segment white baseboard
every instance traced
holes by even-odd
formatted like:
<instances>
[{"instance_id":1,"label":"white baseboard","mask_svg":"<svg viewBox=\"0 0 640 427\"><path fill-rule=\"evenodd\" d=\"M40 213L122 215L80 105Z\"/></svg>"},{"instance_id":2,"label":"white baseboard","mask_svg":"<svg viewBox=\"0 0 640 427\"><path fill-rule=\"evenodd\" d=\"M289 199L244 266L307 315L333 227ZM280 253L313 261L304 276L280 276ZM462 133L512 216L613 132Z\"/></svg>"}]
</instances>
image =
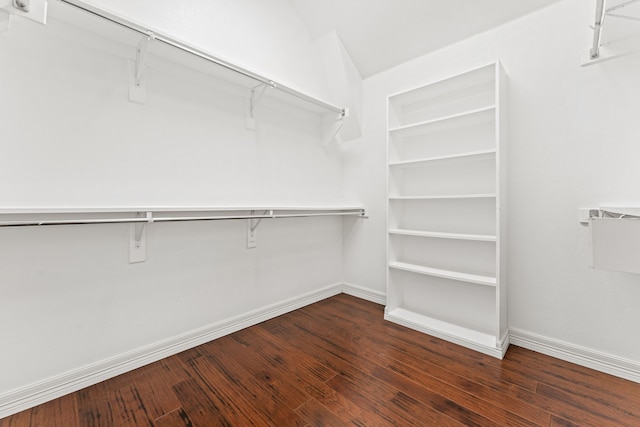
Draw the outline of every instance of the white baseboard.
<instances>
[{"instance_id":1,"label":"white baseboard","mask_svg":"<svg viewBox=\"0 0 640 427\"><path fill-rule=\"evenodd\" d=\"M510 340L511 344L515 345L550 356L609 374L636 382L640 384L640 363L586 348L521 330L514 328L510 328Z\"/></svg>"},{"instance_id":2,"label":"white baseboard","mask_svg":"<svg viewBox=\"0 0 640 427\"><path fill-rule=\"evenodd\" d=\"M340 283L268 306L216 323L107 359L4 393L0 395L0 419L119 375L229 334L341 293L344 285Z\"/></svg>"},{"instance_id":3,"label":"white baseboard","mask_svg":"<svg viewBox=\"0 0 640 427\"><path fill-rule=\"evenodd\" d=\"M346 294L378 304L382 305L386 305L386 293L373 290L344 282L342 292Z\"/></svg>"}]
</instances>

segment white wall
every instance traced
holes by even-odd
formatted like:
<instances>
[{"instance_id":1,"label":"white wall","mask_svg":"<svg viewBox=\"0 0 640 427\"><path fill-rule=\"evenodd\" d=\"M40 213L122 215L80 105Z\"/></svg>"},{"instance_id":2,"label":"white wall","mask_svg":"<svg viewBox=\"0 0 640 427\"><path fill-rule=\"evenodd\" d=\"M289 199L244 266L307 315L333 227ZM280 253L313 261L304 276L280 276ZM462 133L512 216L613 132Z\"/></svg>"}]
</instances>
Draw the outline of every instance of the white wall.
<instances>
[{"instance_id":1,"label":"white wall","mask_svg":"<svg viewBox=\"0 0 640 427\"><path fill-rule=\"evenodd\" d=\"M245 129L245 101L248 94L204 74L154 59L146 74L147 101L144 106L127 102L128 79L126 55L131 58L135 45L123 46L113 41L77 31L53 18L46 27L16 17L9 32L0 34L0 118L0 208L42 207L268 205L339 204L342 200L341 158L335 147L322 148L320 117L272 100L258 106L256 131ZM330 287L342 281L342 219L263 220L258 229L258 248L246 250L246 225L243 221L153 224L147 230L147 262L128 264L128 225L109 225L0 229L0 417L14 399L58 385L119 360L149 346ZM134 18L254 69L275 80L285 82L311 93L323 93L326 86L315 48L305 28L285 2L244 1L224 2L104 2ZM179 11L165 22L166 11Z\"/></svg>"},{"instance_id":2,"label":"white wall","mask_svg":"<svg viewBox=\"0 0 640 427\"><path fill-rule=\"evenodd\" d=\"M590 45L594 3L581 0L567 0L513 22L369 78L364 81L364 138L352 145L344 164L345 192L359 193L371 216L352 230L345 246L346 281L378 291L385 290L385 226L386 96L450 76L499 59L509 75L509 255L509 323L512 328L595 354L604 353L640 365L640 341L635 339L640 318L640 276L630 274L588 269L588 229L578 225L577 208L602 204L640 203L637 186L640 176L637 160L640 156L640 122L637 117L640 106L640 58L636 55L584 68L580 68L580 53Z\"/></svg>"}]
</instances>

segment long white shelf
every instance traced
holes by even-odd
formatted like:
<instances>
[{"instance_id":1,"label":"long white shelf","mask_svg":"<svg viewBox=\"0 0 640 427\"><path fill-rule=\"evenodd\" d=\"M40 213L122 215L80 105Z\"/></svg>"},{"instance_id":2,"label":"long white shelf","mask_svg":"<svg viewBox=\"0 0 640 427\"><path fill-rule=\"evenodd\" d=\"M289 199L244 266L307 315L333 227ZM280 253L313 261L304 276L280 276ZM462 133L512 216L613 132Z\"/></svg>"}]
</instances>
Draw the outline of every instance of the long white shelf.
<instances>
[{"instance_id":1,"label":"long white shelf","mask_svg":"<svg viewBox=\"0 0 640 427\"><path fill-rule=\"evenodd\" d=\"M305 211L309 210L318 211L351 210L362 209L362 206L352 205L263 205L258 205L154 205L126 206L68 207L59 206L27 207L8 207L0 208L0 214L35 214L82 213L115 213L148 212L208 212L254 210L258 211L270 210Z\"/></svg>"},{"instance_id":2,"label":"long white shelf","mask_svg":"<svg viewBox=\"0 0 640 427\"><path fill-rule=\"evenodd\" d=\"M453 271L440 269L395 261L389 263L389 268L397 269L414 273L465 282L479 284L487 286L495 287L497 282L496 278L492 277Z\"/></svg>"},{"instance_id":3,"label":"long white shelf","mask_svg":"<svg viewBox=\"0 0 640 427\"><path fill-rule=\"evenodd\" d=\"M89 16L100 18L105 22L115 24L110 26L109 34L104 34L108 37L113 37L112 33L124 28L145 38L150 38L157 44L161 44L172 47L178 51L183 52L218 66L249 79L254 86L256 82L306 102L317 106L325 110L337 113L343 118L348 114L346 108L342 108L281 83L218 56L172 36L151 29L146 26L118 14L112 13L82 0L59 0L60 3L84 12ZM62 16L66 15L67 11L58 11ZM100 29L105 29L103 25L99 25Z\"/></svg>"},{"instance_id":4,"label":"long white shelf","mask_svg":"<svg viewBox=\"0 0 640 427\"><path fill-rule=\"evenodd\" d=\"M481 352L495 356L498 352L496 339L494 335L489 334L447 322L414 312L404 308L396 308L385 313L385 319L412 329L454 342L463 345L469 346Z\"/></svg>"},{"instance_id":5,"label":"long white shelf","mask_svg":"<svg viewBox=\"0 0 640 427\"><path fill-rule=\"evenodd\" d=\"M430 125L446 121L471 115L488 111L495 110L496 106L494 105L490 105L485 107L480 108L466 111L446 116L410 124L391 128L388 131L390 134Z\"/></svg>"},{"instance_id":6,"label":"long white shelf","mask_svg":"<svg viewBox=\"0 0 640 427\"><path fill-rule=\"evenodd\" d=\"M496 193L486 193L484 194L465 194L453 195L447 194L443 195L421 196L390 196L389 199L392 200L425 200L448 199L466 199L489 198L496 198Z\"/></svg>"},{"instance_id":7,"label":"long white shelf","mask_svg":"<svg viewBox=\"0 0 640 427\"><path fill-rule=\"evenodd\" d=\"M363 208L354 206L250 206L203 206L117 207L77 208L10 208L0 209L0 227L67 225L125 223L143 223L189 221L231 220L238 219L266 219L331 216L348 216L365 217L365 212Z\"/></svg>"},{"instance_id":8,"label":"long white shelf","mask_svg":"<svg viewBox=\"0 0 640 427\"><path fill-rule=\"evenodd\" d=\"M389 234L434 238L451 239L475 241L482 241L493 242L497 241L497 236L493 235L468 234L464 233L450 233L446 232L424 231L405 229L389 229Z\"/></svg>"},{"instance_id":9,"label":"long white shelf","mask_svg":"<svg viewBox=\"0 0 640 427\"><path fill-rule=\"evenodd\" d=\"M490 149L488 150L484 150L465 152L461 153L442 156L423 158L402 161L394 162L390 162L388 166L409 166L418 165L421 163L425 163L437 161L470 157L488 155L496 155L496 149Z\"/></svg>"}]
</instances>

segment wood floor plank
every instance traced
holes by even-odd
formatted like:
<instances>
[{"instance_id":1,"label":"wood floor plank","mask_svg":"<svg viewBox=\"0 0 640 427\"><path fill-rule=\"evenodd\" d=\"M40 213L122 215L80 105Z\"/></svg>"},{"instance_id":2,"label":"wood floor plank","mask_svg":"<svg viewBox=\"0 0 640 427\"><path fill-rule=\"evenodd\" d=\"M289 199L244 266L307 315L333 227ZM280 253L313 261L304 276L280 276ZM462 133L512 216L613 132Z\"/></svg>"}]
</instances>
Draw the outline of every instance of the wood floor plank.
<instances>
[{"instance_id":1,"label":"wood floor plank","mask_svg":"<svg viewBox=\"0 0 640 427\"><path fill-rule=\"evenodd\" d=\"M0 427L38 427L42 426L53 427L59 427L78 426L76 397L72 394L56 399L22 412L13 417L6 418L0 421Z\"/></svg>"},{"instance_id":2,"label":"wood floor plank","mask_svg":"<svg viewBox=\"0 0 640 427\"><path fill-rule=\"evenodd\" d=\"M257 381L249 375L244 375L242 367L226 360L226 364L220 361L221 357L211 354L206 358L198 358L191 361L189 365L197 375L198 379L207 387L207 392L216 396L223 405L225 416L231 420L234 425L266 425L297 426L302 424L291 408L279 404L273 394L265 392ZM239 379L244 378L244 382Z\"/></svg>"},{"instance_id":3,"label":"wood floor plank","mask_svg":"<svg viewBox=\"0 0 640 427\"><path fill-rule=\"evenodd\" d=\"M429 406L383 383L376 382L373 378L361 372L354 372L349 377L341 374L329 380L327 384L339 393L360 406L376 414L384 420L386 425L418 426L433 425L445 427L457 427L464 426L464 424L451 418Z\"/></svg>"},{"instance_id":4,"label":"wood floor plank","mask_svg":"<svg viewBox=\"0 0 640 427\"><path fill-rule=\"evenodd\" d=\"M229 410L226 409L227 403L219 398L213 393L210 393L207 387L202 387L193 379L189 379L173 386L174 391L182 403L182 406L189 419L195 427L201 427L234 426L233 422L234 418Z\"/></svg>"},{"instance_id":5,"label":"wood floor plank","mask_svg":"<svg viewBox=\"0 0 640 427\"><path fill-rule=\"evenodd\" d=\"M233 352L225 353L215 346L208 346L202 358L194 359L190 364L210 381L215 381L219 386L232 387L239 390L243 396L252 397L246 403L252 406L266 418L270 425L297 426L306 424L293 411L311 397L297 387L294 383L285 378L279 378L270 370L262 366L251 363L244 364L253 358L251 353L245 352L238 359ZM224 375L227 381L222 384L219 379L219 375ZM226 350L230 345L222 345ZM254 368L250 370L245 367Z\"/></svg>"},{"instance_id":6,"label":"wood floor plank","mask_svg":"<svg viewBox=\"0 0 640 427\"><path fill-rule=\"evenodd\" d=\"M604 419L608 423L614 423L621 426L637 427L640 423L640 417L637 413L627 412L617 407L618 402L614 399L610 399L605 401L596 401L588 396L569 392L544 384L540 384L538 389L537 394L557 401L561 401L575 408L581 413L590 413Z\"/></svg>"},{"instance_id":7,"label":"wood floor plank","mask_svg":"<svg viewBox=\"0 0 640 427\"><path fill-rule=\"evenodd\" d=\"M115 425L114 414L114 408L115 404L110 395L110 391L106 382L102 382L81 390L76 393L78 412L79 425L83 427L109 427Z\"/></svg>"},{"instance_id":8,"label":"wood floor plank","mask_svg":"<svg viewBox=\"0 0 640 427\"><path fill-rule=\"evenodd\" d=\"M251 328L243 333L239 341L254 344L251 348L255 354L267 355L271 358L278 357L288 363L271 366L271 372L285 378L290 377L296 377L297 385L301 387L319 403L323 405L341 419L346 424L369 426L373 425L377 426L388 425L389 421L370 411L363 409L327 385L325 381L333 378L336 374L334 370L323 368L324 364L319 363L317 359L301 351L285 341L259 328ZM229 346L224 346L226 350Z\"/></svg>"},{"instance_id":9,"label":"wood floor plank","mask_svg":"<svg viewBox=\"0 0 640 427\"><path fill-rule=\"evenodd\" d=\"M311 426L340 427L344 427L344 421L339 418L325 407L314 399L310 399L304 404L297 408L296 412Z\"/></svg>"},{"instance_id":10,"label":"wood floor plank","mask_svg":"<svg viewBox=\"0 0 640 427\"><path fill-rule=\"evenodd\" d=\"M194 426L184 409L185 408L180 407L173 411L158 418L154 422L154 426L157 427L194 427Z\"/></svg>"},{"instance_id":11,"label":"wood floor plank","mask_svg":"<svg viewBox=\"0 0 640 427\"><path fill-rule=\"evenodd\" d=\"M353 425L358 426L470 426L474 425L575 427L640 426L640 385L513 346L502 361L383 320L382 306L342 294L292 312L52 401L0 420L0 427L55 427L148 426L152 427L279 426Z\"/></svg>"},{"instance_id":12,"label":"wood floor plank","mask_svg":"<svg viewBox=\"0 0 640 427\"><path fill-rule=\"evenodd\" d=\"M551 427L580 427L578 424L574 424L561 418L554 415L553 417L552 415L549 425Z\"/></svg>"},{"instance_id":13,"label":"wood floor plank","mask_svg":"<svg viewBox=\"0 0 640 427\"><path fill-rule=\"evenodd\" d=\"M316 357L341 374L326 383L348 399L353 401L360 406L366 405L369 399L368 408L391 424L396 419L401 419L408 425L421 425L425 420L429 420L436 425L464 425L458 423L407 396L394 387L383 382L377 381L368 373L375 369L376 365L364 360L353 352L356 348L348 343L344 346L337 343L335 334L331 339L325 338L319 330L315 329L313 321L309 321L305 316L288 316L288 319L281 319L281 330L272 332L281 334L284 338L289 337L295 342L299 343L313 353ZM363 396L364 389L367 394ZM358 381L357 385L352 383Z\"/></svg>"},{"instance_id":14,"label":"wood floor plank","mask_svg":"<svg viewBox=\"0 0 640 427\"><path fill-rule=\"evenodd\" d=\"M543 384L552 385L554 389L561 390L576 399L581 401L581 405L601 413L615 412L624 416L640 420L640 395L637 384L617 378L613 382L611 376L576 365L562 362L549 356L536 354L527 350L519 348L514 348L510 358L505 363L505 369L512 370L517 370L533 377L540 383L538 391Z\"/></svg>"}]
</instances>

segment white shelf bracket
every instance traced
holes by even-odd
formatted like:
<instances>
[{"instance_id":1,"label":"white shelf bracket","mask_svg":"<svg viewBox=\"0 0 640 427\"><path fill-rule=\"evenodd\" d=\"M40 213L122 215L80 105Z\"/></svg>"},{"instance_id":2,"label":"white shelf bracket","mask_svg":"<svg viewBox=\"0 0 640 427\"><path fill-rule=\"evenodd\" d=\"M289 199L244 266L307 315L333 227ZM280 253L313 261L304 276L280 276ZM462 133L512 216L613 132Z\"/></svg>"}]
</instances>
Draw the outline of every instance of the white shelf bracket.
<instances>
[{"instance_id":1,"label":"white shelf bracket","mask_svg":"<svg viewBox=\"0 0 640 427\"><path fill-rule=\"evenodd\" d=\"M130 61L129 82L129 100L136 103L143 104L146 102L146 80L144 79L145 63L149 45L151 41L155 40L154 32L149 32L147 36L142 38L136 49L136 58L135 63Z\"/></svg>"},{"instance_id":2,"label":"white shelf bracket","mask_svg":"<svg viewBox=\"0 0 640 427\"><path fill-rule=\"evenodd\" d=\"M268 84L266 83L261 84L252 88L250 94L247 107L248 111L247 122L246 127L251 130L255 130L255 110L258 104L265 92L268 87L275 88L276 86L274 82L270 81Z\"/></svg>"},{"instance_id":3,"label":"white shelf bracket","mask_svg":"<svg viewBox=\"0 0 640 427\"><path fill-rule=\"evenodd\" d=\"M144 262L146 259L146 233L147 225L153 222L153 216L152 212L146 212L146 222L134 223L130 224L129 243L129 263L135 263ZM135 217L142 217L142 213L137 213Z\"/></svg>"},{"instance_id":4,"label":"white shelf bracket","mask_svg":"<svg viewBox=\"0 0 640 427\"><path fill-rule=\"evenodd\" d=\"M635 8L635 12L629 11L637 16L620 14L618 11L624 11L624 9L633 4L637 4L640 0L629 0L609 8L605 8L605 0L597 0L595 18L595 23L592 27L593 33L592 47L584 51L581 58L581 65L584 66L595 64L608 60L634 53L640 51L640 37L637 33L628 35L613 41L602 43L602 32L607 20L607 28L615 24L609 18L630 20L636 22L640 22L640 16L638 16L638 7Z\"/></svg>"},{"instance_id":5,"label":"white shelf bracket","mask_svg":"<svg viewBox=\"0 0 640 427\"><path fill-rule=\"evenodd\" d=\"M257 227L261 222L267 215L272 218L276 218L273 210L265 210L260 218L255 219L251 218L247 220L247 249L255 248L257 245ZM255 216L255 211L251 210L251 216Z\"/></svg>"},{"instance_id":6,"label":"white shelf bracket","mask_svg":"<svg viewBox=\"0 0 640 427\"><path fill-rule=\"evenodd\" d=\"M343 109L338 118L338 119L329 124L325 133L323 137L322 145L326 148L329 144L338 138L339 133L344 125L344 120L349 116L349 112L348 108Z\"/></svg>"}]
</instances>

